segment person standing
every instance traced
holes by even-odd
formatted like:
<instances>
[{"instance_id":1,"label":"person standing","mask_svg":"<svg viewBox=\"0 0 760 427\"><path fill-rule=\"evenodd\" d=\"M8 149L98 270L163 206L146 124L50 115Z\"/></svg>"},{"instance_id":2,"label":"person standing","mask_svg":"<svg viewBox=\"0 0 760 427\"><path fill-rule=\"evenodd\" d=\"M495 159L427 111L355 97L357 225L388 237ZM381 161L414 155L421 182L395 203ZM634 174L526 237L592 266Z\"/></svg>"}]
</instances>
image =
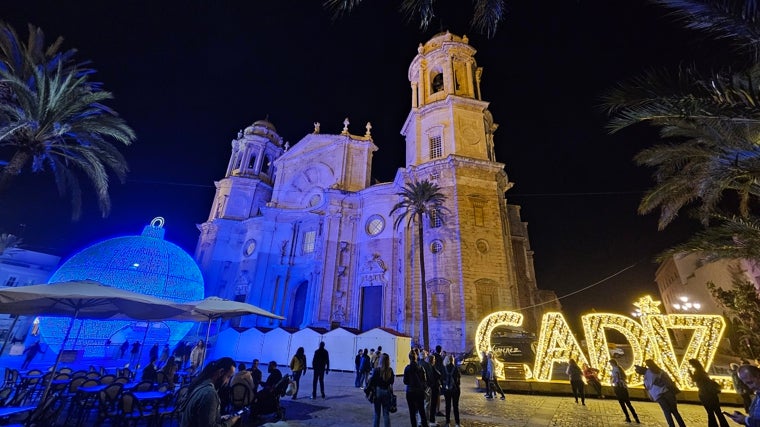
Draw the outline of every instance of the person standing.
<instances>
[{"instance_id":1,"label":"person standing","mask_svg":"<svg viewBox=\"0 0 760 427\"><path fill-rule=\"evenodd\" d=\"M306 363L307 363L304 349L303 347L299 347L294 355L291 360L289 366L291 370L293 375L293 379L296 384L296 390L293 392L292 399L295 400L297 399L297 394L300 389L300 379L302 375L305 375L307 368ZM324 396L324 390L323 393Z\"/></svg>"},{"instance_id":2,"label":"person standing","mask_svg":"<svg viewBox=\"0 0 760 427\"><path fill-rule=\"evenodd\" d=\"M125 356L125 354L129 347L129 344L127 340L125 340L120 347L120 359L123 359Z\"/></svg>"},{"instance_id":3,"label":"person standing","mask_svg":"<svg viewBox=\"0 0 760 427\"><path fill-rule=\"evenodd\" d=\"M363 352L360 348L357 354L355 357L355 371L356 375L355 380L355 387L359 389L362 385L362 379L361 364Z\"/></svg>"},{"instance_id":4,"label":"person standing","mask_svg":"<svg viewBox=\"0 0 760 427\"><path fill-rule=\"evenodd\" d=\"M460 385L461 383L461 374L458 369L453 355L448 355L443 359L442 378L442 390L445 401L445 425L450 427L450 415L453 406L454 419L456 427L460 427L459 402L461 391Z\"/></svg>"},{"instance_id":5,"label":"person standing","mask_svg":"<svg viewBox=\"0 0 760 427\"><path fill-rule=\"evenodd\" d=\"M721 391L721 387L719 383L711 379L701 363L696 359L691 358L688 362L692 369L690 376L692 380L696 385L699 391L699 399L707 413L708 421L708 427L729 427L728 423L722 412L718 395Z\"/></svg>"},{"instance_id":6,"label":"person standing","mask_svg":"<svg viewBox=\"0 0 760 427\"><path fill-rule=\"evenodd\" d=\"M579 397L580 397L582 405L585 406L585 398L583 376L582 370L574 359L570 358L568 361L568 367L566 370L566 374L568 375L574 399L577 405Z\"/></svg>"},{"instance_id":7,"label":"person standing","mask_svg":"<svg viewBox=\"0 0 760 427\"><path fill-rule=\"evenodd\" d=\"M492 398L490 387L489 389L488 370L488 363L487 354L484 350L481 353L481 380L485 387L486 391L485 398Z\"/></svg>"},{"instance_id":8,"label":"person standing","mask_svg":"<svg viewBox=\"0 0 760 427\"><path fill-rule=\"evenodd\" d=\"M371 361L368 350L365 348L362 356L362 360L360 364L360 368L362 372L362 386L365 390L368 385L372 368L371 367Z\"/></svg>"},{"instance_id":9,"label":"person standing","mask_svg":"<svg viewBox=\"0 0 760 427\"><path fill-rule=\"evenodd\" d=\"M587 384L591 385L597 394L597 398L603 398L602 389L602 385L598 377L599 370L590 366L586 363L583 363L583 375L585 379Z\"/></svg>"},{"instance_id":10,"label":"person standing","mask_svg":"<svg viewBox=\"0 0 760 427\"><path fill-rule=\"evenodd\" d=\"M405 367L403 377L403 382L406 386L406 398L409 410L410 419L412 427L428 427L427 419L424 408L426 380L425 371L418 365L417 358L417 354L414 350L409 353L410 364ZM421 422L418 426L417 419L418 414L420 418Z\"/></svg>"},{"instance_id":11,"label":"person standing","mask_svg":"<svg viewBox=\"0 0 760 427\"><path fill-rule=\"evenodd\" d=\"M141 345L139 341L134 341L131 347L130 354L130 365L134 367L135 371L138 368L139 364L139 353L140 347Z\"/></svg>"},{"instance_id":12,"label":"person standing","mask_svg":"<svg viewBox=\"0 0 760 427\"><path fill-rule=\"evenodd\" d=\"M375 353L375 357L372 364L372 368L373 370L379 367L380 365L380 359L383 353L382 352L382 346L378 346L378 347Z\"/></svg>"},{"instance_id":13,"label":"person standing","mask_svg":"<svg viewBox=\"0 0 760 427\"><path fill-rule=\"evenodd\" d=\"M612 359L608 361L611 366L611 372L610 383L613 388L616 397L626 418L625 423L631 423L631 419L628 411L629 409L631 414L638 425L640 421L636 412L631 403L628 390L626 375L616 360Z\"/></svg>"},{"instance_id":14,"label":"person standing","mask_svg":"<svg viewBox=\"0 0 760 427\"><path fill-rule=\"evenodd\" d=\"M442 353L442 349L441 345L436 345L433 355L435 358L435 365L439 370L439 371L443 369L443 365L444 357ZM443 412L441 414L440 407L441 400L440 397L434 401L435 405L436 416L443 416Z\"/></svg>"},{"instance_id":15,"label":"person standing","mask_svg":"<svg viewBox=\"0 0 760 427\"><path fill-rule=\"evenodd\" d=\"M390 411L391 397L393 393L393 385L395 377L394 373L390 365L389 354L381 354L378 358L379 367L374 369L371 376L369 387L375 390L373 427L379 427L381 414L382 409L383 427L390 427Z\"/></svg>"},{"instance_id":16,"label":"person standing","mask_svg":"<svg viewBox=\"0 0 760 427\"><path fill-rule=\"evenodd\" d=\"M21 366L22 370L27 368L31 362L38 353L45 353L41 351L41 345L39 340L36 340L30 347L26 348L23 352L26 356Z\"/></svg>"},{"instance_id":17,"label":"person standing","mask_svg":"<svg viewBox=\"0 0 760 427\"><path fill-rule=\"evenodd\" d=\"M437 410L436 409L436 402L440 400L441 375L440 366L436 365L436 359L433 354L429 354L427 360L430 370L431 376L428 377L428 386L430 389L430 398L429 402L425 402L429 405L427 408L429 413L428 420L431 425L436 425L435 419Z\"/></svg>"},{"instance_id":18,"label":"person standing","mask_svg":"<svg viewBox=\"0 0 760 427\"><path fill-rule=\"evenodd\" d=\"M178 368L177 361L173 358L169 358L166 362L161 369L171 390L173 390L175 386L175 376L177 372Z\"/></svg>"},{"instance_id":19,"label":"person standing","mask_svg":"<svg viewBox=\"0 0 760 427\"><path fill-rule=\"evenodd\" d=\"M740 395L742 399L745 412L749 412L749 408L752 400L750 396L751 391L741 380L738 375L738 371L739 365L735 363L731 363L730 366L731 377L735 392Z\"/></svg>"},{"instance_id":20,"label":"person standing","mask_svg":"<svg viewBox=\"0 0 760 427\"><path fill-rule=\"evenodd\" d=\"M733 421L744 426L751 427L760 427L760 368L748 364L744 364L738 367L738 374L741 381L754 393L754 397L750 405L747 415L735 411L727 416L733 420Z\"/></svg>"},{"instance_id":21,"label":"person standing","mask_svg":"<svg viewBox=\"0 0 760 427\"><path fill-rule=\"evenodd\" d=\"M325 347L325 343L320 341L319 348L315 352L312 360L313 378L313 386L311 399L316 399L317 384L319 381L321 395L324 400L326 397L324 389L324 375L329 373L329 354Z\"/></svg>"},{"instance_id":22,"label":"person standing","mask_svg":"<svg viewBox=\"0 0 760 427\"><path fill-rule=\"evenodd\" d=\"M199 370L203 363L204 356L205 350L205 344L203 340L199 340L197 344L193 347L190 353L190 359L191 367L195 370Z\"/></svg>"},{"instance_id":23,"label":"person standing","mask_svg":"<svg viewBox=\"0 0 760 427\"><path fill-rule=\"evenodd\" d=\"M495 372L495 365L493 359L493 352L488 352L486 357L487 363L487 370L488 382L487 387L491 396L494 398L497 392L501 395L500 399L505 401L505 394L498 382L498 379Z\"/></svg>"},{"instance_id":24,"label":"person standing","mask_svg":"<svg viewBox=\"0 0 760 427\"><path fill-rule=\"evenodd\" d=\"M674 420L678 423L679 427L685 427L684 421L678 410L677 405L676 392L677 388L675 384L668 374L663 370L651 359L647 359L645 362L646 367L636 366L636 372L644 375L644 386L648 393L651 399L659 404L664 414L669 427L675 427Z\"/></svg>"},{"instance_id":25,"label":"person standing","mask_svg":"<svg viewBox=\"0 0 760 427\"><path fill-rule=\"evenodd\" d=\"M154 344L149 351L149 360L154 361L154 362L158 361L159 355L159 350L158 345L159 344L155 343Z\"/></svg>"},{"instance_id":26,"label":"person standing","mask_svg":"<svg viewBox=\"0 0 760 427\"><path fill-rule=\"evenodd\" d=\"M231 358L225 357L209 363L193 381L189 387L186 403L180 410L180 427L231 427L239 420L240 416L221 416L221 403L218 391L222 385L227 384L235 372L235 361Z\"/></svg>"}]
</instances>

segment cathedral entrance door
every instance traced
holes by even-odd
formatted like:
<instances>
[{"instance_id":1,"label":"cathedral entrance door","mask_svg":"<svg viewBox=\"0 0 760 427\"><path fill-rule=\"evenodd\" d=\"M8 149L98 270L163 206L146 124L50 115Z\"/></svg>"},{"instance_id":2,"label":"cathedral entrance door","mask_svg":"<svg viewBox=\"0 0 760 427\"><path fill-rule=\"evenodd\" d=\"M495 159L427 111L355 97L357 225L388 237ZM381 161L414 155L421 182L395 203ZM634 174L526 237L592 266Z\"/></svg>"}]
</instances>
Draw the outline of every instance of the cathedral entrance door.
<instances>
[{"instance_id":1,"label":"cathedral entrance door","mask_svg":"<svg viewBox=\"0 0 760 427\"><path fill-rule=\"evenodd\" d=\"M366 331L381 326L382 318L382 294L383 286L366 286L362 288L362 297L361 330Z\"/></svg>"},{"instance_id":2,"label":"cathedral entrance door","mask_svg":"<svg viewBox=\"0 0 760 427\"><path fill-rule=\"evenodd\" d=\"M291 314L287 319L287 327L300 328L304 320L304 316L306 303L306 297L308 286L308 281L303 281L298 286L294 295Z\"/></svg>"}]
</instances>

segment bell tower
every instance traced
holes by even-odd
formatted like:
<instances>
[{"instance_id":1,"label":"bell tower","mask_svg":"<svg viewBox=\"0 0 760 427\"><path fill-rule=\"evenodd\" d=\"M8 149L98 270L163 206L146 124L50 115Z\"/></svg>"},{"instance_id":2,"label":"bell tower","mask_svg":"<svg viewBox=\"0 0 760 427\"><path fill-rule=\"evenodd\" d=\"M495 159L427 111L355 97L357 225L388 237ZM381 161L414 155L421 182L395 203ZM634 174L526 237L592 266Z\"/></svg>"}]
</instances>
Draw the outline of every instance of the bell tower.
<instances>
[{"instance_id":1,"label":"bell tower","mask_svg":"<svg viewBox=\"0 0 760 427\"><path fill-rule=\"evenodd\" d=\"M480 89L481 70L474 59L475 49L469 45L467 36L460 37L447 32L438 34L417 49L418 53L410 65L408 75L412 88L411 110L401 132L406 138L406 167L413 166L453 154L480 160L495 161L493 146L493 132L498 128L487 108L489 103L482 100Z\"/></svg>"}]
</instances>

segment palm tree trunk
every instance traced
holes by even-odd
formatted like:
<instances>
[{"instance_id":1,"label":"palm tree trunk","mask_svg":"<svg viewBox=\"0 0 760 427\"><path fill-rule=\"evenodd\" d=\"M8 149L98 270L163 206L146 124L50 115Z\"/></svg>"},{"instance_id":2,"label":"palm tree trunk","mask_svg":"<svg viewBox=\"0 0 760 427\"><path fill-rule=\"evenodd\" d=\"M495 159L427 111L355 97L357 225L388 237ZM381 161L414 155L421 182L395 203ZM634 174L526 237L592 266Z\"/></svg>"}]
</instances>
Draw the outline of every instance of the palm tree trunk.
<instances>
[{"instance_id":1,"label":"palm tree trunk","mask_svg":"<svg viewBox=\"0 0 760 427\"><path fill-rule=\"evenodd\" d=\"M421 214L418 214L418 246L420 266L421 294L421 308L423 343L423 349L430 350L429 341L429 327L428 320L427 293L425 277L424 251L423 226L423 218Z\"/></svg>"}]
</instances>

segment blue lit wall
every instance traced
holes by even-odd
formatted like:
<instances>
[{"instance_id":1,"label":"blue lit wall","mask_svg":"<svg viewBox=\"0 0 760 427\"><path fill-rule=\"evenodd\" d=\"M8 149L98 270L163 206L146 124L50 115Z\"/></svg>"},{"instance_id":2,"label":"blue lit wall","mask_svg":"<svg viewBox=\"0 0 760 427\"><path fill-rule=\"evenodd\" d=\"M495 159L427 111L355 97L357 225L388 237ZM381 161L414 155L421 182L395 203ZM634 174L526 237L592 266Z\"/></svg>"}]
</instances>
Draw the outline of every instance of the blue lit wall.
<instances>
[{"instance_id":1,"label":"blue lit wall","mask_svg":"<svg viewBox=\"0 0 760 427\"><path fill-rule=\"evenodd\" d=\"M163 239L164 230L160 226L148 225L141 236L127 236L114 238L92 245L71 257L50 278L49 283L81 279L92 279L111 286L179 302L185 302L204 298L204 288L202 275L195 261L180 247ZM76 320L65 349L85 349L85 356L99 356L113 352L124 339L142 341L146 330L146 322L83 320ZM161 348L166 341L168 327L168 342L172 348L194 326L193 322L160 322L148 328L146 343L147 347L159 341ZM71 319L64 317L60 318L46 317L40 320L40 332L43 339L55 353L59 350ZM112 349L105 349L104 344L109 338L112 342Z\"/></svg>"}]
</instances>

